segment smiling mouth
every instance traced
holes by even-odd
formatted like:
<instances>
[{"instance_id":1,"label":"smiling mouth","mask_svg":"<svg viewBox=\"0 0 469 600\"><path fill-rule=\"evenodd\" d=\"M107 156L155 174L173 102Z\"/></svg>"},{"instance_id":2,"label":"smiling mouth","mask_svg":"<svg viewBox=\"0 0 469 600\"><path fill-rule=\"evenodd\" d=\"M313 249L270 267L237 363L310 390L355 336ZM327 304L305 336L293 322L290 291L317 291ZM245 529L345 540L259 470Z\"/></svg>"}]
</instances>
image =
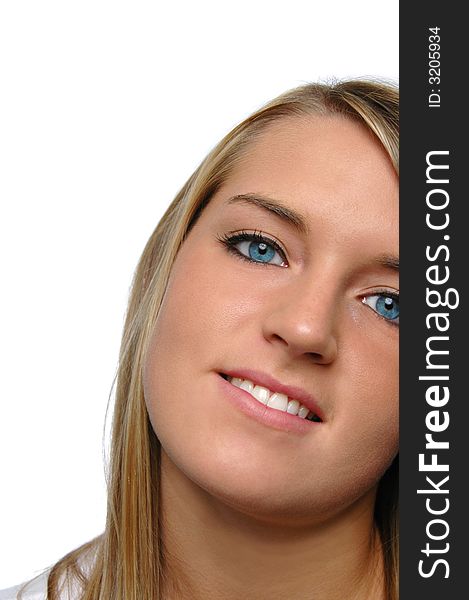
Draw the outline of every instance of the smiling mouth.
<instances>
[{"instance_id":1,"label":"smiling mouth","mask_svg":"<svg viewBox=\"0 0 469 600\"><path fill-rule=\"evenodd\" d=\"M274 392L267 388L256 384L252 380L235 377L220 373L221 377L233 385L249 393L256 400L272 409L282 412L286 412L294 416L314 422L323 423L322 419L315 413L295 399L291 398L284 394L279 392Z\"/></svg>"}]
</instances>

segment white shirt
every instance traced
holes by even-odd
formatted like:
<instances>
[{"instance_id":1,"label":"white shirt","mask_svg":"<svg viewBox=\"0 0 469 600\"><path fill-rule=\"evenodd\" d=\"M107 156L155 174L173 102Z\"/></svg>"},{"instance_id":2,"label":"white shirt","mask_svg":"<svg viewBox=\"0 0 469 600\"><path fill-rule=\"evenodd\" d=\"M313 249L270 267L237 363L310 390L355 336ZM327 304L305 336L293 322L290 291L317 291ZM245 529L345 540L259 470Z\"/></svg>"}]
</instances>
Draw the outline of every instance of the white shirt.
<instances>
[{"instance_id":1,"label":"white shirt","mask_svg":"<svg viewBox=\"0 0 469 600\"><path fill-rule=\"evenodd\" d=\"M22 590L21 600L47 600L47 583L49 574L52 569L48 569L36 577L25 583L6 589L0 591L0 600L17 600L18 593ZM82 593L81 587L78 582L72 581L62 586L63 581L62 578L59 585L60 589L60 596L61 600L76 600L81 597ZM79 565L85 574L89 574L94 560L94 550L88 550L88 552L79 558Z\"/></svg>"},{"instance_id":2,"label":"white shirt","mask_svg":"<svg viewBox=\"0 0 469 600\"><path fill-rule=\"evenodd\" d=\"M5 589L0 591L0 600L16 600L18 592L23 588L22 599L25 600L46 600L47 596L47 582L49 571L49 569L29 582Z\"/></svg>"}]
</instances>

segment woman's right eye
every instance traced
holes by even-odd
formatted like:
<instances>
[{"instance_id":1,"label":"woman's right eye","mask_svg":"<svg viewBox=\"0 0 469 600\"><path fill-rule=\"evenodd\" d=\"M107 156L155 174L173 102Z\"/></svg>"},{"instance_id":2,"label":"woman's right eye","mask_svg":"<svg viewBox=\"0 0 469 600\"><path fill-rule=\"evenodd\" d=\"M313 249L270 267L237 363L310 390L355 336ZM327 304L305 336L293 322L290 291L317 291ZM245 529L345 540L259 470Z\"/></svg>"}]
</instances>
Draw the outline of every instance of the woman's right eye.
<instances>
[{"instance_id":1,"label":"woman's right eye","mask_svg":"<svg viewBox=\"0 0 469 600\"><path fill-rule=\"evenodd\" d=\"M264 241L251 240L253 241L246 241L238 242L234 247L244 256L255 262L261 262L267 264L274 264L280 266L284 266L285 263L282 257L272 244Z\"/></svg>"},{"instance_id":2,"label":"woman's right eye","mask_svg":"<svg viewBox=\"0 0 469 600\"><path fill-rule=\"evenodd\" d=\"M276 241L269 238L258 232L249 233L247 232L241 232L236 234L224 236L220 241L226 246L229 251L250 262L258 263L266 265L272 265L285 267L288 266L284 252Z\"/></svg>"}]
</instances>

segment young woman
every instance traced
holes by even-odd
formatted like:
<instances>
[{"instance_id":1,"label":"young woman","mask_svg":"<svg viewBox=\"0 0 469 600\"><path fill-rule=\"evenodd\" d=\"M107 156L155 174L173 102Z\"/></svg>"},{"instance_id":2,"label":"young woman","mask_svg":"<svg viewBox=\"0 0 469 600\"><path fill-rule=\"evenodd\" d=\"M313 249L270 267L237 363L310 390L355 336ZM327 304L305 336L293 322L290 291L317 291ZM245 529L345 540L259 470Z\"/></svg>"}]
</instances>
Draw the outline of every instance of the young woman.
<instances>
[{"instance_id":1,"label":"young woman","mask_svg":"<svg viewBox=\"0 0 469 600\"><path fill-rule=\"evenodd\" d=\"M47 573L48 598L100 600L271 600L397 599L398 319L398 94L392 86L363 81L350 81L332 85L305 85L274 100L231 131L207 157L178 194L148 242L135 274L122 343L114 412L107 523L103 535L66 556ZM23 597L34 597L31 586Z\"/></svg>"}]
</instances>

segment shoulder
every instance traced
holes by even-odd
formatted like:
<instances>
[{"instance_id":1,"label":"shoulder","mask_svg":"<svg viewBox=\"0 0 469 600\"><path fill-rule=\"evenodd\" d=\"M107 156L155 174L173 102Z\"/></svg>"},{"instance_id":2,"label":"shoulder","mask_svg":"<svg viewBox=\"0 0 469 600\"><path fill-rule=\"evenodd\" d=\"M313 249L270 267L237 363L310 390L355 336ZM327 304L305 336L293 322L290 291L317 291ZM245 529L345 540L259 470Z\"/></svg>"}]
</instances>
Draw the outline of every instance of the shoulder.
<instances>
[{"instance_id":1,"label":"shoulder","mask_svg":"<svg viewBox=\"0 0 469 600\"><path fill-rule=\"evenodd\" d=\"M24 600L46 600L47 596L47 582L49 571L49 569L30 581L4 590L0 590L0 600L15 600L19 599Z\"/></svg>"}]
</instances>

